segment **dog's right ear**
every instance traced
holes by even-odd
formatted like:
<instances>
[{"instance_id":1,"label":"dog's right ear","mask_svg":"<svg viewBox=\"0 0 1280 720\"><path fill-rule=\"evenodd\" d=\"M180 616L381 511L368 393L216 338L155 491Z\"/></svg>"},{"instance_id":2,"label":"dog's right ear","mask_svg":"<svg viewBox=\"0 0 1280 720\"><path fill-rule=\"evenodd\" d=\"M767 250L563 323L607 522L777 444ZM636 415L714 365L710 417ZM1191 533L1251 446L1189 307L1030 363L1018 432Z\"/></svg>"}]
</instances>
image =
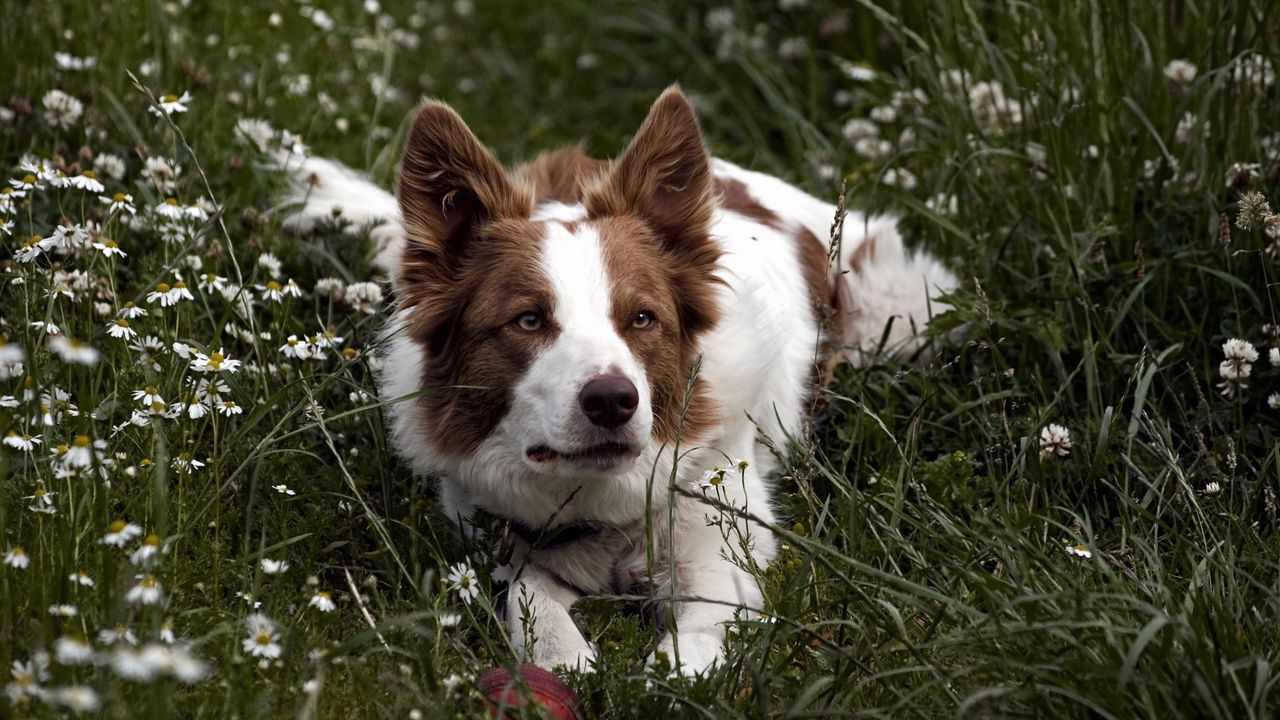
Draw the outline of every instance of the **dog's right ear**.
<instances>
[{"instance_id":1,"label":"dog's right ear","mask_svg":"<svg viewBox=\"0 0 1280 720\"><path fill-rule=\"evenodd\" d=\"M523 187L515 184L492 154L483 146L459 115L449 105L436 101L427 101L420 108L407 142L402 161L398 196L407 239L405 269L417 276L401 278L406 282L444 282L450 279L449 260L461 257L476 229L491 220L507 218L527 218L532 210L531 196Z\"/></svg>"}]
</instances>

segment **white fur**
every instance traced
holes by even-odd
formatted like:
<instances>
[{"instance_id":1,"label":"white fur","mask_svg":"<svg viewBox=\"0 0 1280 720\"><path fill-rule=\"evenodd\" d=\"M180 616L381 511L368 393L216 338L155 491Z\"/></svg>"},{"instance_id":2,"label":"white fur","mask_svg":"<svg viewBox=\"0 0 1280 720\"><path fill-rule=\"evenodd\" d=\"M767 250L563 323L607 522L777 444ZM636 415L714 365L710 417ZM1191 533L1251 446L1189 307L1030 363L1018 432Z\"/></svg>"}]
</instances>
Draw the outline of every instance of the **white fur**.
<instances>
[{"instance_id":1,"label":"white fur","mask_svg":"<svg viewBox=\"0 0 1280 720\"><path fill-rule=\"evenodd\" d=\"M720 659L726 623L739 607L749 613L763 604L758 584L734 557L764 566L776 555L776 541L768 531L741 520L731 529L707 521L718 514L708 505L669 492L671 482L688 489L713 465L725 467L745 459L745 471L729 470L719 499L770 524L774 519L766 477L775 465L759 434L781 448L802 427L820 335L795 247L794 231L800 227L827 239L836 208L772 177L715 160L713 172L745 183L748 193L782 220L778 230L731 212L716 212L712 233L723 249L718 293L723 319L701 339L702 374L723 417L703 446L685 454L673 470L676 447L659 447L650 437L652 415L644 371L612 326L610 283L594 229L581 224L573 234L563 224L586 216L581 205L547 204L535 209L533 219L548 221L541 266L555 291L554 319L562 333L516 384L511 409L477 451L461 458L437 453L429 445L426 431L433 419L412 399L390 405L391 434L398 449L416 471L441 476L441 499L450 517L466 518L477 508L536 527L581 520L609 523L614 529L563 548L534 550L519 542L510 570L509 620L514 643L541 665L587 665L594 653L569 616L569 605L583 594L621 591L631 576L647 577L649 542L655 551L658 592L670 593L677 632L667 633L657 649L680 656L683 669L698 672ZM954 287L955 278L930 256L905 252L893 218L868 219L851 212L845 220L841 256L845 265L866 239L876 238L875 253L864 259L859 273L831 272L845 282L857 310L840 322L851 360L877 344L887 321L897 315L887 348L914 351L917 341L911 329L928 321L930 295ZM524 455L533 444L568 450L598 442L577 411L577 395L585 381L605 371L624 374L640 391L641 405L625 432L639 445L639 457L606 473L538 466ZM328 161L309 161L303 171L318 178L290 225L303 230L338 206L346 217L360 223L383 218L383 260L389 264L404 241L391 195ZM397 313L388 324L381 395L390 402L417 394L425 363L423 348L400 332L405 318Z\"/></svg>"}]
</instances>

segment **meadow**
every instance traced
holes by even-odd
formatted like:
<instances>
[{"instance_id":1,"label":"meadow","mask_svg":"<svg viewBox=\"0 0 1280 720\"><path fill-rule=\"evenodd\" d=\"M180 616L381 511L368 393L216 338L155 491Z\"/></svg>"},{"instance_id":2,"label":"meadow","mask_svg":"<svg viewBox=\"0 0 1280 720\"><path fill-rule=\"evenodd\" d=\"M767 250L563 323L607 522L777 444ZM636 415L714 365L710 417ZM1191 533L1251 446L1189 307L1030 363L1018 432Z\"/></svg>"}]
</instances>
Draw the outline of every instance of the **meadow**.
<instances>
[{"instance_id":1,"label":"meadow","mask_svg":"<svg viewBox=\"0 0 1280 720\"><path fill-rule=\"evenodd\" d=\"M1280 323L1276 308L1280 210L1280 7L1249 1L704 0L426 0L1 2L0 161L0 661L0 717L485 717L476 676L516 659L493 608L491 549L460 537L434 504L430 479L413 477L390 449L373 380L387 284L370 266L371 242L338 219L306 237L283 232L281 157L334 156L390 187L412 108L426 95L450 101L506 163L578 140L601 158L619 152L660 90L678 80L698 108L711 152L863 211L900 213L909 243L940 254L963 280L929 328L933 354L911 363L869 357L817 391L811 425L780 453L781 560L761 572L768 614L732 627L728 662L701 678L643 662L657 640L642 600L599 596L578 603L581 622L602 651L597 672L565 674L592 718L964 717L1270 717L1279 713L1280 583Z\"/></svg>"}]
</instances>

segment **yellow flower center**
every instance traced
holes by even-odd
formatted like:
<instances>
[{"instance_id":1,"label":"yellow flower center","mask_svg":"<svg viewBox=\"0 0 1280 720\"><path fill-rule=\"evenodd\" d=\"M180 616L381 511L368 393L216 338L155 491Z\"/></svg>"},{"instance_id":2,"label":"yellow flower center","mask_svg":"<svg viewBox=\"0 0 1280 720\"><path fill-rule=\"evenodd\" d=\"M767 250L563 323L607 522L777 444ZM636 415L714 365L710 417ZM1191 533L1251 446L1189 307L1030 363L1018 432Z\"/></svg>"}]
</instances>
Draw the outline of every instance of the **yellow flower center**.
<instances>
[{"instance_id":1,"label":"yellow flower center","mask_svg":"<svg viewBox=\"0 0 1280 720\"><path fill-rule=\"evenodd\" d=\"M126 328L130 327L130 324L127 319L118 319L114 321L117 326L121 327Z\"/></svg>"},{"instance_id":2,"label":"yellow flower center","mask_svg":"<svg viewBox=\"0 0 1280 720\"><path fill-rule=\"evenodd\" d=\"M90 446L92 442L90 437L86 435L79 435L74 439L73 444L78 448L85 448Z\"/></svg>"},{"instance_id":3,"label":"yellow flower center","mask_svg":"<svg viewBox=\"0 0 1280 720\"><path fill-rule=\"evenodd\" d=\"M117 519L108 526L108 531L111 533L117 533L121 532L125 529L127 522L122 519Z\"/></svg>"},{"instance_id":4,"label":"yellow flower center","mask_svg":"<svg viewBox=\"0 0 1280 720\"><path fill-rule=\"evenodd\" d=\"M26 174L23 178L22 182L25 184L32 185L35 183L36 179L34 175L30 174Z\"/></svg>"},{"instance_id":5,"label":"yellow flower center","mask_svg":"<svg viewBox=\"0 0 1280 720\"><path fill-rule=\"evenodd\" d=\"M162 413L165 409L165 404L161 401L157 400L152 402L150 407L153 412L158 413Z\"/></svg>"},{"instance_id":6,"label":"yellow flower center","mask_svg":"<svg viewBox=\"0 0 1280 720\"><path fill-rule=\"evenodd\" d=\"M358 352L356 349L348 347L343 350L342 353L343 357L348 360L354 360L358 356Z\"/></svg>"},{"instance_id":7,"label":"yellow flower center","mask_svg":"<svg viewBox=\"0 0 1280 720\"><path fill-rule=\"evenodd\" d=\"M172 288L177 289L186 289L185 282L181 281L177 281Z\"/></svg>"},{"instance_id":8,"label":"yellow flower center","mask_svg":"<svg viewBox=\"0 0 1280 720\"><path fill-rule=\"evenodd\" d=\"M173 103L178 101L178 96L171 94L167 94L162 97L162 102L167 103Z\"/></svg>"},{"instance_id":9,"label":"yellow flower center","mask_svg":"<svg viewBox=\"0 0 1280 720\"><path fill-rule=\"evenodd\" d=\"M153 547L157 547L161 544L161 539L158 535L154 534L148 534L143 541L144 545Z\"/></svg>"},{"instance_id":10,"label":"yellow flower center","mask_svg":"<svg viewBox=\"0 0 1280 720\"><path fill-rule=\"evenodd\" d=\"M163 202L166 204L172 206L180 206L176 198L170 197Z\"/></svg>"},{"instance_id":11,"label":"yellow flower center","mask_svg":"<svg viewBox=\"0 0 1280 720\"><path fill-rule=\"evenodd\" d=\"M49 493L43 488L37 488L33 494L33 498L38 499L45 497Z\"/></svg>"},{"instance_id":12,"label":"yellow flower center","mask_svg":"<svg viewBox=\"0 0 1280 720\"><path fill-rule=\"evenodd\" d=\"M125 202L127 196L123 193L116 193L113 197L113 202L118 203Z\"/></svg>"},{"instance_id":13,"label":"yellow flower center","mask_svg":"<svg viewBox=\"0 0 1280 720\"><path fill-rule=\"evenodd\" d=\"M161 293L166 293L170 291L171 287L166 283L161 282L156 285L156 290Z\"/></svg>"},{"instance_id":14,"label":"yellow flower center","mask_svg":"<svg viewBox=\"0 0 1280 720\"><path fill-rule=\"evenodd\" d=\"M258 634L255 638L256 644L260 646L267 646L271 644L272 640L270 634L263 632Z\"/></svg>"},{"instance_id":15,"label":"yellow flower center","mask_svg":"<svg viewBox=\"0 0 1280 720\"><path fill-rule=\"evenodd\" d=\"M215 369L219 369L226 359L221 353L215 352L210 356L208 364L211 367Z\"/></svg>"},{"instance_id":16,"label":"yellow flower center","mask_svg":"<svg viewBox=\"0 0 1280 720\"><path fill-rule=\"evenodd\" d=\"M82 177L92 179L96 179L96 174L91 170L86 170L82 172Z\"/></svg>"},{"instance_id":17,"label":"yellow flower center","mask_svg":"<svg viewBox=\"0 0 1280 720\"><path fill-rule=\"evenodd\" d=\"M265 287L269 291L281 291L281 286L276 281L272 280L267 283Z\"/></svg>"}]
</instances>

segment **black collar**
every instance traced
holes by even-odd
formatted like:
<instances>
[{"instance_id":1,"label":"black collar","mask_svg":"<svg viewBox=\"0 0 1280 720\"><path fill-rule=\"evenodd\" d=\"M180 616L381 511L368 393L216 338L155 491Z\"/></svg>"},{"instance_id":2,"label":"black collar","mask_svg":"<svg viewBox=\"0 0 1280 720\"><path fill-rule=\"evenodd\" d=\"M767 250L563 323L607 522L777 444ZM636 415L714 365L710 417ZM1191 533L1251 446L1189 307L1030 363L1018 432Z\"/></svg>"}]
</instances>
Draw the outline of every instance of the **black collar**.
<instances>
[{"instance_id":1,"label":"black collar","mask_svg":"<svg viewBox=\"0 0 1280 720\"><path fill-rule=\"evenodd\" d=\"M543 549L557 547L598 534L605 528L604 524L592 522L580 522L534 528L512 518L497 518L511 534L521 539L535 549Z\"/></svg>"}]
</instances>

